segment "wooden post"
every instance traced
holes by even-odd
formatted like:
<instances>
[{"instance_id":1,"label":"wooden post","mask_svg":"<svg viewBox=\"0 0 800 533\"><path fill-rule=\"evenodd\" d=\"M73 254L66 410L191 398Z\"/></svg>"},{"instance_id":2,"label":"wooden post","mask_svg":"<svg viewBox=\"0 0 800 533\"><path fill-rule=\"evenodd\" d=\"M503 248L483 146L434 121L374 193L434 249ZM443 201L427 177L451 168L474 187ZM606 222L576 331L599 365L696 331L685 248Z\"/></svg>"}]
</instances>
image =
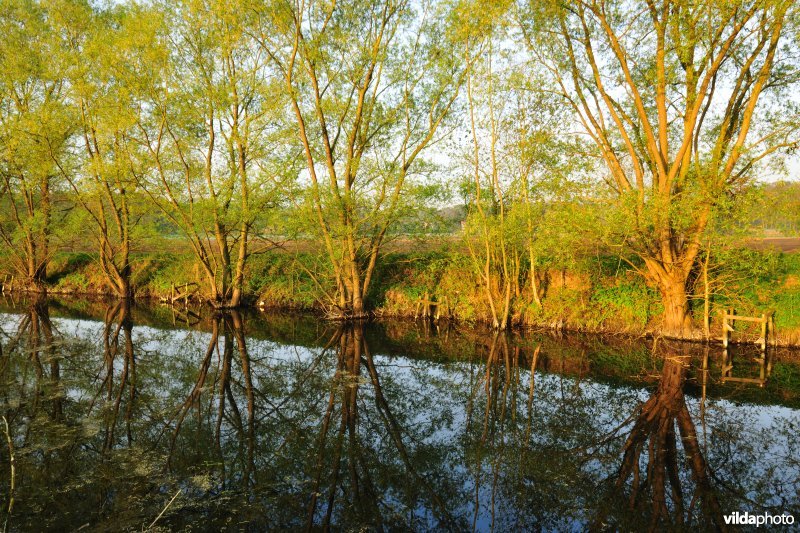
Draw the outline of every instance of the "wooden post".
<instances>
[{"instance_id":1,"label":"wooden post","mask_svg":"<svg viewBox=\"0 0 800 533\"><path fill-rule=\"evenodd\" d=\"M707 247L703 267L704 297L704 332L707 340L710 339L710 293L708 277L708 268L710 257L710 241Z\"/></svg>"},{"instance_id":2,"label":"wooden post","mask_svg":"<svg viewBox=\"0 0 800 533\"><path fill-rule=\"evenodd\" d=\"M723 349L727 350L729 342L729 336L728 315L727 310L723 310L722 325L722 335Z\"/></svg>"},{"instance_id":3,"label":"wooden post","mask_svg":"<svg viewBox=\"0 0 800 533\"><path fill-rule=\"evenodd\" d=\"M723 349L723 353L722 376L722 381L724 382L726 378L730 377L732 372L733 365L732 364L732 358L730 353L727 348Z\"/></svg>"},{"instance_id":4,"label":"wooden post","mask_svg":"<svg viewBox=\"0 0 800 533\"><path fill-rule=\"evenodd\" d=\"M767 315L762 313L761 324L761 337L760 341L762 352L765 354L767 347L768 320Z\"/></svg>"},{"instance_id":5,"label":"wooden post","mask_svg":"<svg viewBox=\"0 0 800 533\"><path fill-rule=\"evenodd\" d=\"M767 357L766 362L766 377L770 377L773 368L774 360L774 356L773 358Z\"/></svg>"},{"instance_id":6,"label":"wooden post","mask_svg":"<svg viewBox=\"0 0 800 533\"><path fill-rule=\"evenodd\" d=\"M173 281L171 284L170 301L170 303L174 303L175 291L175 285Z\"/></svg>"},{"instance_id":7,"label":"wooden post","mask_svg":"<svg viewBox=\"0 0 800 533\"><path fill-rule=\"evenodd\" d=\"M769 327L772 333L773 341L773 345L777 347L778 341L777 332L775 328L774 321L774 315L773 313L770 317L770 322Z\"/></svg>"}]
</instances>

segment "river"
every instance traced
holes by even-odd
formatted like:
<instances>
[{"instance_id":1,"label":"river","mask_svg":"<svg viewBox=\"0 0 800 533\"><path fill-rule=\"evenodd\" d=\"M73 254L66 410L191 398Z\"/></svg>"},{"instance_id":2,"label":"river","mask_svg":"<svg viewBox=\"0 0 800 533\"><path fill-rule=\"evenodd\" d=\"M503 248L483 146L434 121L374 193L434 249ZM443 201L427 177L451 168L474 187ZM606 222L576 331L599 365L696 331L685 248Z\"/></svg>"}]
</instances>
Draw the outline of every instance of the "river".
<instances>
[{"instance_id":1,"label":"river","mask_svg":"<svg viewBox=\"0 0 800 533\"><path fill-rule=\"evenodd\" d=\"M0 302L0 411L9 425L0 447L0 514L11 531L204 530L348 530L557 531L666 529L705 530L726 529L726 516L734 512L800 516L800 355L780 350L761 360L753 348L736 348L726 357L718 346L529 332L497 334L479 327L442 323L391 321L342 326L307 315L249 311L214 315L208 309L176 310L165 306L51 300Z\"/></svg>"}]
</instances>

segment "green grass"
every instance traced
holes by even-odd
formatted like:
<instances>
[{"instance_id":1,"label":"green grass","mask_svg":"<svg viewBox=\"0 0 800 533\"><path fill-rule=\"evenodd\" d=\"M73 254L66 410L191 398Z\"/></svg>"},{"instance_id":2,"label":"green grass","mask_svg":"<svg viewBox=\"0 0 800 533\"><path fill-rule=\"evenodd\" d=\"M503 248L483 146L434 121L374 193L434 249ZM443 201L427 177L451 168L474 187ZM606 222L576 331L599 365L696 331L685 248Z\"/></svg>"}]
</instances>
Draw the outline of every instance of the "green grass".
<instances>
[{"instance_id":1,"label":"green grass","mask_svg":"<svg viewBox=\"0 0 800 533\"><path fill-rule=\"evenodd\" d=\"M628 263L614 256L594 256L581 262L567 274L567 284L562 283L561 270L540 271L548 280L541 284L543 303L541 307L534 302L527 276L520 280L520 295L514 299L512 313L516 322L531 325L545 325L560 321L571 327L595 330L642 332L658 324L662 309L657 291L646 284ZM426 295L437 301L446 300L454 318L467 322L489 320L490 312L486 299L484 282L470 257L463 252L444 249L431 251L387 254L378 264L367 296L368 306L390 315L413 315L418 301ZM774 308L777 330L800 335L800 255L745 249L731 249L713 256L711 278L716 282L711 300L713 314L717 309L733 307L742 315L756 315ZM300 308L312 308L326 302L335 292L326 258L303 252L293 253L280 252L254 255L247 265L245 291L249 301L260 301L269 306ZM139 296L156 296L168 294L171 286L196 281L203 283L206 278L190 254L181 253L144 253L133 256L133 281ZM50 263L48 282L56 290L66 292L102 292L104 282L95 255L83 253L58 253ZM691 303L698 321L703 307L703 298L695 298ZM696 274L694 292L702 295L700 277Z\"/></svg>"}]
</instances>

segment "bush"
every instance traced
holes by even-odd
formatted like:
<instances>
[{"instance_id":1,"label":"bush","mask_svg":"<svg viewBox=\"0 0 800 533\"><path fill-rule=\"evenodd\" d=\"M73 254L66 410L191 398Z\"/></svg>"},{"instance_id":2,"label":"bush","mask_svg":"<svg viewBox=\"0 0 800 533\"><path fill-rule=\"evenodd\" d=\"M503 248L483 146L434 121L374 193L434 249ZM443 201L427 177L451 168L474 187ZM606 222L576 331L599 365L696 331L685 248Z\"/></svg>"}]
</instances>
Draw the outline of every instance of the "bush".
<instances>
[{"instance_id":1,"label":"bush","mask_svg":"<svg viewBox=\"0 0 800 533\"><path fill-rule=\"evenodd\" d=\"M659 298L652 289L648 288L640 278L632 280L618 280L614 286L594 288L591 300L594 308L601 322L612 319L615 324L621 326L634 325L641 328L645 328L650 320L650 309L653 303Z\"/></svg>"}]
</instances>

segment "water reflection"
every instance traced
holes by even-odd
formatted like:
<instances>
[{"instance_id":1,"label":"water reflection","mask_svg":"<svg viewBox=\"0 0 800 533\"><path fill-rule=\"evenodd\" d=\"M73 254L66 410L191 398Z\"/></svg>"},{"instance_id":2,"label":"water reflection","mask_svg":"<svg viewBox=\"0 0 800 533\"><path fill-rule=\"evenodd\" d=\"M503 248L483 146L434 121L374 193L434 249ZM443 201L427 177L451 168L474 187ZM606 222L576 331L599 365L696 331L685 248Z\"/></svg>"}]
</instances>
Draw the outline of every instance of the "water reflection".
<instances>
[{"instance_id":1,"label":"water reflection","mask_svg":"<svg viewBox=\"0 0 800 533\"><path fill-rule=\"evenodd\" d=\"M772 352L760 351L756 354L752 353L756 350L751 348L743 350L746 354L741 354L740 358L745 360L744 365L740 360L736 365L734 362L734 351L727 349L723 350L722 355L721 382L747 383L757 384L760 387L764 387L772 372L773 361ZM758 371L758 376L754 377L740 374L742 368L734 368L745 366L747 362L756 363Z\"/></svg>"},{"instance_id":2,"label":"water reflection","mask_svg":"<svg viewBox=\"0 0 800 533\"><path fill-rule=\"evenodd\" d=\"M216 313L210 318L211 334L198 367L192 388L165 427L171 430L166 466L173 469L176 459L179 464L178 470L197 463L216 464L218 468L207 471L204 475L216 477L217 490L223 491L234 487L240 490L249 488L254 484L255 466L254 456L255 436L255 391L242 316L237 310L224 313ZM185 424L192 414L191 424Z\"/></svg>"},{"instance_id":3,"label":"water reflection","mask_svg":"<svg viewBox=\"0 0 800 533\"><path fill-rule=\"evenodd\" d=\"M471 494L472 510L470 524L472 529L494 528L499 524L502 528L522 528L530 520L524 495L526 480L526 467L533 458L529 452L534 420L535 371L540 351L538 344L530 356L528 387L523 382L524 369L529 367L520 360L525 355L520 346L512 345L508 333L498 333L492 335L483 369L471 385L466 410L465 441L469 451L472 489Z\"/></svg>"},{"instance_id":4,"label":"water reflection","mask_svg":"<svg viewBox=\"0 0 800 533\"><path fill-rule=\"evenodd\" d=\"M411 516L398 516L397 509L403 504L429 509L435 526L456 526L442 495L454 489L434 485L425 472L425 461L420 461L419 450L409 448L406 442L413 433L401 414L396 413L385 393L381 376L364 333L364 324L343 326L335 332L327 346L335 350L336 368L327 393L326 405L315 441L316 453L306 521L307 530L320 526L327 531L333 524L360 524L364 527L379 529L401 527ZM424 524L422 515L416 524Z\"/></svg>"},{"instance_id":5,"label":"water reflection","mask_svg":"<svg viewBox=\"0 0 800 533\"><path fill-rule=\"evenodd\" d=\"M21 403L25 413L17 413L29 419L37 417L42 409L53 422L63 419L63 396L61 392L61 362L55 351L55 330L50 318L47 300L41 297L29 303L12 328L9 328L9 334L4 349L6 357L3 362L3 375L14 373L27 377L32 370L34 374L33 380L25 380L24 391L20 391L19 397L12 399L14 403ZM23 353L25 357L12 360L9 355L17 351ZM24 402L19 402L24 397Z\"/></svg>"},{"instance_id":6,"label":"water reflection","mask_svg":"<svg viewBox=\"0 0 800 533\"><path fill-rule=\"evenodd\" d=\"M594 529L606 528L608 519L618 527L646 526L650 530L669 528L691 528L698 527L725 530L726 528L708 464L701 449L697 431L686 401L684 387L692 358L685 347L675 343L663 342L658 350L664 361L657 389L633 414L633 425L624 443L622 461L613 484L611 508L598 515ZM681 462L689 466L690 480L681 471ZM634 518L634 523L625 523Z\"/></svg>"},{"instance_id":7,"label":"water reflection","mask_svg":"<svg viewBox=\"0 0 800 533\"><path fill-rule=\"evenodd\" d=\"M123 413L127 443L129 447L132 442L131 419L137 395L136 359L132 334L133 326L130 300L124 300L108 306L105 313L102 333L103 353L103 365L96 379L99 384L97 393L90 404L87 415L91 415L93 409L98 404L101 397L105 398L105 403L102 407L105 411L104 437L102 451L106 452L114 447L116 443L115 435L120 413Z\"/></svg>"},{"instance_id":8,"label":"water reflection","mask_svg":"<svg viewBox=\"0 0 800 533\"><path fill-rule=\"evenodd\" d=\"M3 446L0 498L5 512L3 518L5 529L14 525L11 513L20 507L20 469L18 465L24 458L19 457L19 452L38 440L42 428L62 428L66 418L61 356L57 342L58 333L51 319L47 299L40 297L28 303L8 326L4 328L0 343L4 345L0 351L0 378L3 384L0 397L2 401L2 413L8 424L3 426L7 433L1 440L9 446ZM61 461L66 454L57 444L40 450L27 460L34 465L34 473L31 477L38 483L49 484L57 479L51 469L41 467L52 461ZM14 382L17 387L5 387L9 382ZM13 461L14 473L10 474Z\"/></svg>"},{"instance_id":9,"label":"water reflection","mask_svg":"<svg viewBox=\"0 0 800 533\"><path fill-rule=\"evenodd\" d=\"M743 382L722 389L723 358L678 344L661 343L655 353L642 346L620 348L593 342L428 328L400 323L340 327L295 317L264 317L232 312L202 315L194 327L173 326L170 314L116 303L68 313L41 300L0 316L0 409L8 419L17 459L18 476L12 530L146 528L177 495L157 524L170 529L402 529L429 530L724 529L723 514L736 510L797 512L800 483L798 410L775 404L775 379L762 389ZM0 509L9 499L8 452L0 451ZM749 398L752 390L761 391L759 403L727 401L726 395ZM798 371L778 360L776 376Z\"/></svg>"}]
</instances>

